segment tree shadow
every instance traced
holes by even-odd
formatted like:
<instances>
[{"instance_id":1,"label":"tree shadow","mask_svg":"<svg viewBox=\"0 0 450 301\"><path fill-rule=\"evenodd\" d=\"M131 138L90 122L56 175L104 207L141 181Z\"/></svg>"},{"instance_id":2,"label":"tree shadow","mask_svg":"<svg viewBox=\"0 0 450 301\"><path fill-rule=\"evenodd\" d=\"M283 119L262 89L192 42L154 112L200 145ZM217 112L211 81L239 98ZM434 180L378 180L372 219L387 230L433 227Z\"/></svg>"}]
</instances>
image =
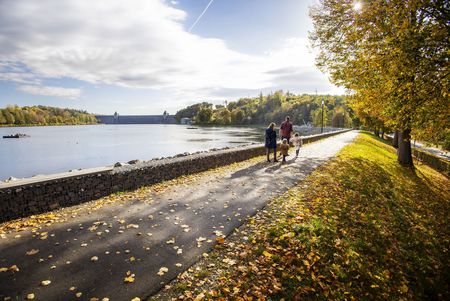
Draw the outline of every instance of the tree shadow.
<instances>
[{"instance_id":1,"label":"tree shadow","mask_svg":"<svg viewBox=\"0 0 450 301\"><path fill-rule=\"evenodd\" d=\"M450 234L448 226L448 214L450 207L448 199L449 191L438 190L437 185L425 174L400 167L394 163L387 165L381 165L369 160L361 158L353 158L344 160L339 160L340 168L336 169L338 173L334 175L347 194L352 196L339 203L339 223L337 228L344 230L352 240L351 244L359 254L364 254L364 258L387 270L396 270L401 269L406 278L414 289L416 294L431 300L437 299L447 285L450 274L446 268L447 259L441 248L448 246L448 238ZM400 281L401 277L393 277L392 282ZM396 254L394 260L386 254ZM358 281L371 281L367 278Z\"/></svg>"}]
</instances>

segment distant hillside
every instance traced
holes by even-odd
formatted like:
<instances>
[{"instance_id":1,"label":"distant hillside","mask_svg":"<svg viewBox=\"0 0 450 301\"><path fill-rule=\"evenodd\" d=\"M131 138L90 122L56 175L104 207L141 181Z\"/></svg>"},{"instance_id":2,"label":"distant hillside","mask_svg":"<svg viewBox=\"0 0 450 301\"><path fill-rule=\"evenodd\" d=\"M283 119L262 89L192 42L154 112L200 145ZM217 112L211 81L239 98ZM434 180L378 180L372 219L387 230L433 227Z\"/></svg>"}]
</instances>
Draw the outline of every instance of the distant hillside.
<instances>
[{"instance_id":1,"label":"distant hillside","mask_svg":"<svg viewBox=\"0 0 450 301\"><path fill-rule=\"evenodd\" d=\"M0 125L5 126L34 125L67 125L90 124L94 124L98 123L95 115L87 113L86 111L64 108L49 107L40 105L38 106L26 106L22 107L16 106L8 106L4 109L0 109Z\"/></svg>"},{"instance_id":2,"label":"distant hillside","mask_svg":"<svg viewBox=\"0 0 450 301\"><path fill-rule=\"evenodd\" d=\"M284 120L285 116L290 116L294 124L298 124L311 123L316 126L320 126L322 122L322 100L324 101L323 116L324 126L343 127L350 127L359 121L354 118L353 111L347 107L344 96L318 95L307 95L309 94L296 95L288 92L279 91L266 95L261 94L257 97L249 98L242 98L236 101L224 102L224 105L215 105L205 102L194 104L178 111L175 116L179 120L184 117L191 118L197 124L241 125L250 124L267 124L271 122L279 123Z\"/></svg>"}]
</instances>

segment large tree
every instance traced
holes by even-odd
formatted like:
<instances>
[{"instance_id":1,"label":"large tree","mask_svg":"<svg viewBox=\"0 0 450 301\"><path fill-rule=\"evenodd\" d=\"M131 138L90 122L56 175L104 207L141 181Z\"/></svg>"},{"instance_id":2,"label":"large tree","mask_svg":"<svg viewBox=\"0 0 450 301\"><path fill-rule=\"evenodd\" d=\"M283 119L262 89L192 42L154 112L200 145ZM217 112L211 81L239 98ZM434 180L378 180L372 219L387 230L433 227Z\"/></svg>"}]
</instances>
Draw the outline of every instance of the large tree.
<instances>
[{"instance_id":1,"label":"large tree","mask_svg":"<svg viewBox=\"0 0 450 301\"><path fill-rule=\"evenodd\" d=\"M352 0L321 0L319 5L312 8L310 13L315 27L310 36L312 43L319 51L316 64L325 72L329 72L334 83L350 90L352 95L350 104L361 119L380 121L384 126L399 131L399 141L398 161L404 165L412 165L410 134L435 142L444 140L450 127L450 101L448 92L449 82L449 2L445 0L376 0L356 2Z\"/></svg>"}]
</instances>

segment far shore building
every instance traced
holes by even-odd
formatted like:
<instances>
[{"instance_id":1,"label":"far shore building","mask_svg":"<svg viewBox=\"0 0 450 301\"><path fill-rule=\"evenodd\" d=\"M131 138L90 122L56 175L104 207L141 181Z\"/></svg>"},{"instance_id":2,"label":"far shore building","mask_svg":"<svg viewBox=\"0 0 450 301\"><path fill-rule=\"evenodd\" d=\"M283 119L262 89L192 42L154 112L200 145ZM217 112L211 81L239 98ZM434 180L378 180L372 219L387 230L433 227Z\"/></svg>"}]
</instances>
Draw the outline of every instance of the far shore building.
<instances>
[{"instance_id":1,"label":"far shore building","mask_svg":"<svg viewBox=\"0 0 450 301\"><path fill-rule=\"evenodd\" d=\"M191 125L192 123L192 119L187 117L183 117L182 119L181 117L180 123L186 125Z\"/></svg>"}]
</instances>

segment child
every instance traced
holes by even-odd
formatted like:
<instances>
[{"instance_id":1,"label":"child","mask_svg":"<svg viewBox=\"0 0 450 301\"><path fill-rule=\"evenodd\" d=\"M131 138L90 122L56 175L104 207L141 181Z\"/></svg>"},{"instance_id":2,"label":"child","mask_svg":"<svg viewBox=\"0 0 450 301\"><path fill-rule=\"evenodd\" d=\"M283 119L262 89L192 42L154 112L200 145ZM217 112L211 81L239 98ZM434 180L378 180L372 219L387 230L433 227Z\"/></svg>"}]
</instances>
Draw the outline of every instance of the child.
<instances>
[{"instance_id":1,"label":"child","mask_svg":"<svg viewBox=\"0 0 450 301\"><path fill-rule=\"evenodd\" d=\"M286 162L286 158L288 155L289 145L286 138L285 137L282 141L282 143L280 147L280 151L282 156L283 156L282 162Z\"/></svg>"},{"instance_id":2,"label":"child","mask_svg":"<svg viewBox=\"0 0 450 301\"><path fill-rule=\"evenodd\" d=\"M298 158L299 152L302 145L302 139L297 132L296 134L295 132L294 138L291 140L295 148L296 152L296 158Z\"/></svg>"}]
</instances>

